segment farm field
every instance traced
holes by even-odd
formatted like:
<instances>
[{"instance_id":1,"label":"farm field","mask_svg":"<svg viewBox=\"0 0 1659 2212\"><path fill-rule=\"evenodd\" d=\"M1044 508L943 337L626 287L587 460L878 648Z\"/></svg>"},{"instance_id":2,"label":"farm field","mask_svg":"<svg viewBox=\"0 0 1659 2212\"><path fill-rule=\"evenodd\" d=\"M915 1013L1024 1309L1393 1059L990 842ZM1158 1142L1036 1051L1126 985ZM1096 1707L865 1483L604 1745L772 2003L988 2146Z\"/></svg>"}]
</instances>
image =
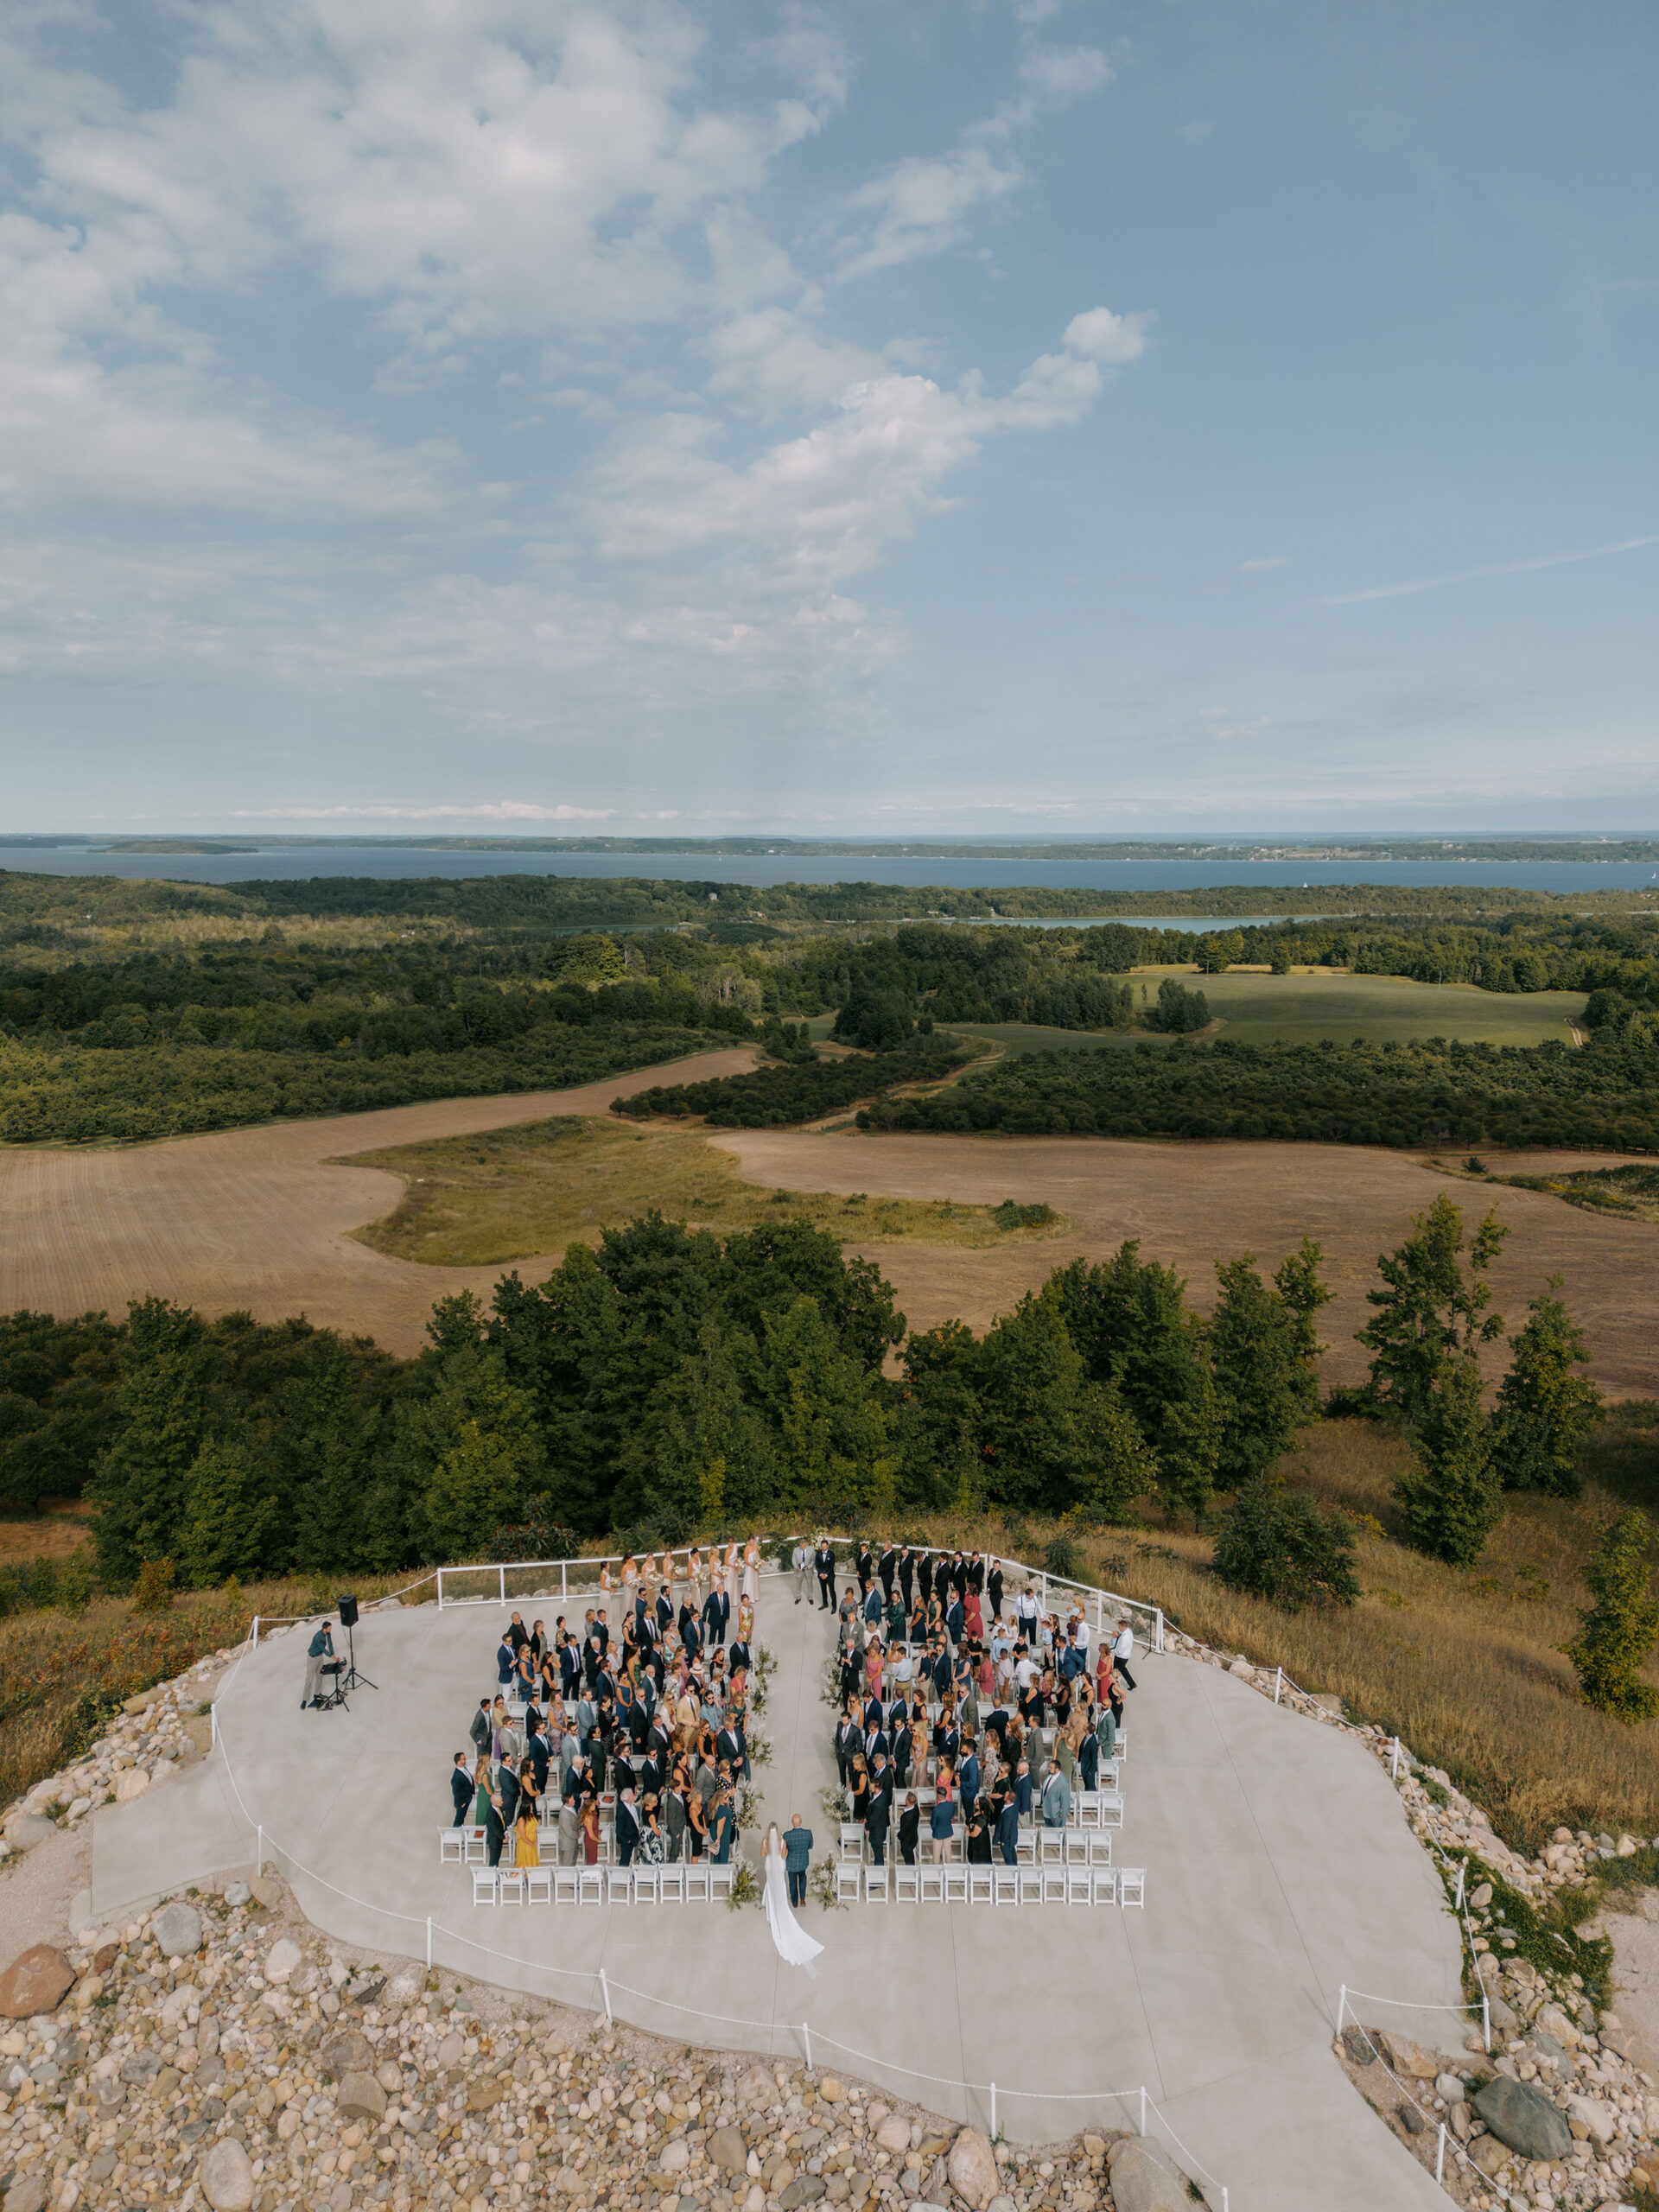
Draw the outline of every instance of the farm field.
<instances>
[{"instance_id":1,"label":"farm field","mask_svg":"<svg viewBox=\"0 0 1659 2212\"><path fill-rule=\"evenodd\" d=\"M1550 1039L1570 1042L1570 1025L1582 1014L1586 997L1580 992L1495 993L1470 985L1424 983L1397 976L1357 976L1316 969L1281 976L1243 970L1202 977L1191 969L1137 970L1131 981L1148 980L1153 1000L1161 977L1170 974L1202 992L1226 1035L1249 1043L1311 1043L1325 1037L1383 1043L1434 1038L1503 1045L1535 1045Z\"/></svg>"},{"instance_id":2,"label":"farm field","mask_svg":"<svg viewBox=\"0 0 1659 2212\"><path fill-rule=\"evenodd\" d=\"M788 1217L804 1217L848 1243L900 1239L973 1247L1053 1236L1066 1225L1059 1217L1039 1224L997 1219L995 1205L894 1199L861 1192L843 1194L767 1191L744 1179L729 1156L709 1143L699 1128L563 1116L557 1119L357 1155L349 1165L386 1169L404 1182L404 1196L391 1213L356 1230L356 1236L378 1252L428 1264L466 1266L557 1252L572 1241L597 1243L600 1231L652 1209L723 1235Z\"/></svg>"}]
</instances>

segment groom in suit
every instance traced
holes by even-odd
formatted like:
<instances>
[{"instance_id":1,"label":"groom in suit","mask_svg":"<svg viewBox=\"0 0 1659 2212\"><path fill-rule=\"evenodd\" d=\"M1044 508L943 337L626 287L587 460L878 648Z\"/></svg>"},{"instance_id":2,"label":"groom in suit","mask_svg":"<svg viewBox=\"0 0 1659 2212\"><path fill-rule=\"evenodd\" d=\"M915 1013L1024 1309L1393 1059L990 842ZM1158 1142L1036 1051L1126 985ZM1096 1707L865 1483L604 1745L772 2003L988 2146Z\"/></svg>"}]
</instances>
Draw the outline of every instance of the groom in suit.
<instances>
[{"instance_id":1,"label":"groom in suit","mask_svg":"<svg viewBox=\"0 0 1659 2212\"><path fill-rule=\"evenodd\" d=\"M821 1597L821 1610L836 1610L837 1603L836 1584L836 1557L833 1547L827 1539L821 1539L815 1554L815 1562Z\"/></svg>"},{"instance_id":2,"label":"groom in suit","mask_svg":"<svg viewBox=\"0 0 1659 2212\"><path fill-rule=\"evenodd\" d=\"M723 1648L731 1611L730 1599L722 1586L716 1586L710 1592L702 1606L702 1618L709 1644L715 1648Z\"/></svg>"}]
</instances>

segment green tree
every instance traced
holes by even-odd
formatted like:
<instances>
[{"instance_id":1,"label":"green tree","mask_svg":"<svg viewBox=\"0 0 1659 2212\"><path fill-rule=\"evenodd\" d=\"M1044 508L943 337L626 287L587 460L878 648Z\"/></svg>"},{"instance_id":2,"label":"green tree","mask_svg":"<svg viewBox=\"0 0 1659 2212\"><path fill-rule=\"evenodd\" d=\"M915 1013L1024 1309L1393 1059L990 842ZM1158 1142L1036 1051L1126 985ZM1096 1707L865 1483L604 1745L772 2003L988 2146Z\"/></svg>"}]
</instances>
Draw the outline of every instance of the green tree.
<instances>
[{"instance_id":1,"label":"green tree","mask_svg":"<svg viewBox=\"0 0 1659 2212\"><path fill-rule=\"evenodd\" d=\"M99 1463L92 1486L95 1539L100 1573L113 1587L131 1584L143 1560L175 1557L179 1539L188 1475L203 1441L208 1411L208 1363L200 1316L154 1296L129 1305L128 1336L120 1353L119 1431Z\"/></svg>"},{"instance_id":2,"label":"green tree","mask_svg":"<svg viewBox=\"0 0 1659 2212\"><path fill-rule=\"evenodd\" d=\"M507 1520L521 1517L542 1484L545 1464L529 1396L509 1382L499 1354L467 1348L453 1353L444 1363L439 1385L429 1399L404 1409L402 1442L420 1486L414 1516L426 1558L453 1562L479 1556L493 1530Z\"/></svg>"},{"instance_id":3,"label":"green tree","mask_svg":"<svg viewBox=\"0 0 1659 2212\"><path fill-rule=\"evenodd\" d=\"M1467 1273L1463 1260L1465 1240L1461 1211L1442 1192L1426 1213L1411 1217L1415 1233L1392 1253L1380 1255L1377 1263L1385 1287L1366 1294L1376 1317L1356 1339L1372 1352L1369 1388L1376 1402L1396 1408L1414 1427L1423 1419L1446 1359L1497 1337L1503 1328L1501 1316L1489 1312L1491 1291L1484 1278L1509 1232L1490 1211L1469 1242Z\"/></svg>"},{"instance_id":4,"label":"green tree","mask_svg":"<svg viewBox=\"0 0 1659 2212\"><path fill-rule=\"evenodd\" d=\"M982 1502L982 1412L977 1384L978 1341L966 1324L953 1319L909 1336L903 1351L904 1379L896 1423L896 1445L899 1456L899 1487L903 1502L936 1510L976 1510Z\"/></svg>"},{"instance_id":5,"label":"green tree","mask_svg":"<svg viewBox=\"0 0 1659 2212\"><path fill-rule=\"evenodd\" d=\"M1555 1294L1562 1278L1550 1276L1547 1291L1530 1304L1523 1329L1510 1340L1513 1359L1499 1390L1495 1421L1495 1459L1504 1490L1530 1490L1563 1497L1577 1496L1581 1486L1577 1450L1601 1409L1601 1395L1587 1377L1573 1373L1574 1367L1588 1363L1589 1353L1586 1338Z\"/></svg>"},{"instance_id":6,"label":"green tree","mask_svg":"<svg viewBox=\"0 0 1659 2212\"><path fill-rule=\"evenodd\" d=\"M251 1452L244 1444L221 1437L205 1440L188 1473L176 1563L186 1582L196 1587L215 1586L232 1577L257 1573L278 1511Z\"/></svg>"},{"instance_id":7,"label":"green tree","mask_svg":"<svg viewBox=\"0 0 1659 2212\"><path fill-rule=\"evenodd\" d=\"M1653 1599L1648 1556L1651 1532L1645 1515L1631 1508L1608 1526L1583 1573L1596 1602L1580 1613L1579 1637L1564 1649L1576 1669L1582 1697L1591 1705L1630 1725L1649 1719L1659 1709L1659 1692L1637 1674L1659 1637L1659 1603Z\"/></svg>"},{"instance_id":8,"label":"green tree","mask_svg":"<svg viewBox=\"0 0 1659 2212\"><path fill-rule=\"evenodd\" d=\"M1458 1567L1473 1565L1503 1513L1501 1490L1493 1457L1491 1427L1481 1408L1481 1372L1473 1352L1461 1351L1443 1359L1419 1421L1413 1464L1393 1491L1413 1540L1421 1548Z\"/></svg>"},{"instance_id":9,"label":"green tree","mask_svg":"<svg viewBox=\"0 0 1659 2212\"><path fill-rule=\"evenodd\" d=\"M1312 1318L1329 1294L1317 1279L1319 1248L1305 1240L1298 1252L1281 1264L1270 1287L1262 1280L1251 1253L1216 1267L1221 1293L1207 1332L1217 1399L1217 1480L1230 1489L1270 1470L1317 1411L1318 1399L1313 1362L1319 1350Z\"/></svg>"},{"instance_id":10,"label":"green tree","mask_svg":"<svg viewBox=\"0 0 1659 2212\"><path fill-rule=\"evenodd\" d=\"M1160 1433L1158 1490L1170 1508L1191 1513L1196 1527L1202 1527L1211 1506L1223 1441L1221 1403L1207 1356L1194 1359L1190 1388L1185 1395L1166 1406ZM1194 1332L1202 1354L1204 1347L1203 1332L1194 1320Z\"/></svg>"},{"instance_id":11,"label":"green tree","mask_svg":"<svg viewBox=\"0 0 1659 2212\"><path fill-rule=\"evenodd\" d=\"M1256 1477L1244 1485L1227 1510L1217 1537L1213 1562L1217 1577L1230 1587L1267 1599L1293 1612L1310 1605L1352 1605L1360 1592L1353 1562L1353 1531L1337 1511L1322 1510L1310 1491L1286 1490L1270 1477Z\"/></svg>"},{"instance_id":12,"label":"green tree","mask_svg":"<svg viewBox=\"0 0 1659 2212\"><path fill-rule=\"evenodd\" d=\"M1077 1408L1078 1441L1083 1455L1073 1478L1074 1508L1090 1517L1117 1524L1132 1518L1136 1501L1159 1486L1159 1463L1116 1389L1086 1382Z\"/></svg>"}]
</instances>

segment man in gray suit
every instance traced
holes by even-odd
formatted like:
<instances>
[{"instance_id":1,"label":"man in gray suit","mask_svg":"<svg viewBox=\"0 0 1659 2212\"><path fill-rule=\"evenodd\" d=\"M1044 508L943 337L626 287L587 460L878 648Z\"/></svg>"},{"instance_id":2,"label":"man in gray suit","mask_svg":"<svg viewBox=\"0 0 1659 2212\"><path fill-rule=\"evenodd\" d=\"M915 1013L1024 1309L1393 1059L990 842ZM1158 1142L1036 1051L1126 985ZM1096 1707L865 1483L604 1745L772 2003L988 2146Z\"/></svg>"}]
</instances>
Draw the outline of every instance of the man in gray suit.
<instances>
[{"instance_id":1,"label":"man in gray suit","mask_svg":"<svg viewBox=\"0 0 1659 2212\"><path fill-rule=\"evenodd\" d=\"M1071 1799L1071 1789L1056 1759L1050 1759L1048 1774L1041 1791L1040 1808L1043 1825L1052 1828L1065 1828L1069 1820Z\"/></svg>"}]
</instances>

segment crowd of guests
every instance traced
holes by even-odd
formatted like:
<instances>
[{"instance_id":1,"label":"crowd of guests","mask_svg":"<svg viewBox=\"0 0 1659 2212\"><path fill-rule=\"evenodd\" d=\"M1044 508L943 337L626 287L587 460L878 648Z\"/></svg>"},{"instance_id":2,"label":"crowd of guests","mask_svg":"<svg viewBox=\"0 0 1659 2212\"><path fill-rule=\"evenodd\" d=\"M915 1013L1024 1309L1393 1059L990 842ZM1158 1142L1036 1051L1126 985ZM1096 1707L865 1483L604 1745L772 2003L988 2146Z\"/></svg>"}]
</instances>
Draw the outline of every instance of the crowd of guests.
<instances>
[{"instance_id":1,"label":"crowd of guests","mask_svg":"<svg viewBox=\"0 0 1659 2212\"><path fill-rule=\"evenodd\" d=\"M625 1560L618 1574L602 1567L598 1604L587 1609L579 1627L561 1615L551 1630L515 1611L497 1649L495 1694L483 1696L471 1725L473 1751L455 1753L451 1777L455 1823L483 1828L489 1866L541 1866L544 1833L555 1829L559 1865L598 1864L605 1820L612 1823L616 1863L729 1862L738 1842L737 1789L751 1774L747 1737L752 1696L753 1608L761 1555L753 1538L746 1548Z\"/></svg>"},{"instance_id":2,"label":"crowd of guests","mask_svg":"<svg viewBox=\"0 0 1659 2212\"><path fill-rule=\"evenodd\" d=\"M1133 1630L1127 1620L1098 1643L1080 1605L1043 1614L1035 1588L1023 1587L1008 1605L1001 1567L994 1557L861 1547L855 1563L858 1593L849 1588L837 1602L837 1660L842 1711L834 1744L849 1819L864 1827L874 1864L885 1865L891 1835L905 1864L916 1864L925 1818L936 1859L1014 1865L1020 1824L1067 1825L1075 1792L1096 1789L1102 1764L1115 1758L1125 1690L1133 1692ZM820 1551L812 1560L823 1593L834 1603L834 1573L825 1582Z\"/></svg>"}]
</instances>

